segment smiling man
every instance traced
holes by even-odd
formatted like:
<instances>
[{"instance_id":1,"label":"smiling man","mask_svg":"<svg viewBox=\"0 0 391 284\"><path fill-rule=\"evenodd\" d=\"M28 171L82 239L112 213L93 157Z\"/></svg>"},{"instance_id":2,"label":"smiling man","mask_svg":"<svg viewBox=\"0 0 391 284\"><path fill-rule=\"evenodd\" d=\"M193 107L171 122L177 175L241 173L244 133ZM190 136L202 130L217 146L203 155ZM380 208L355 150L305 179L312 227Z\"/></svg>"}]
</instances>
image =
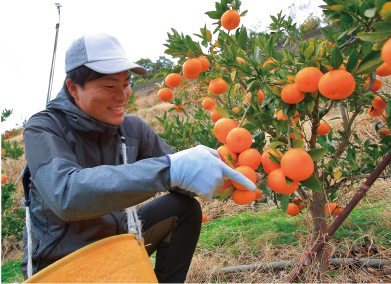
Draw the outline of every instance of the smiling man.
<instances>
[{"instance_id":1,"label":"smiling man","mask_svg":"<svg viewBox=\"0 0 391 284\"><path fill-rule=\"evenodd\" d=\"M72 43L66 53L66 76L63 87L55 99L48 103L47 109L36 114L29 119L24 132L26 158L31 174L30 208L31 234L24 230L25 249L21 269L26 280L28 276L28 263L32 263L32 274L37 272L65 256L93 242L115 235L129 233L125 209L143 202L161 192L169 193L153 200L137 209L137 214L142 223L142 233L149 256L157 250L155 272L159 282L184 282L199 237L202 217L200 206L194 195L209 201L214 192L224 185L224 176L238 182L253 192L257 188L251 181L222 162L215 150L201 146L175 153L146 123L136 116L125 114L125 107L131 92L129 84L131 72L141 75L147 74L144 68L129 61L123 48L116 38L103 33L84 35ZM32 243L30 257L28 252L27 239L28 234Z\"/></svg>"}]
</instances>

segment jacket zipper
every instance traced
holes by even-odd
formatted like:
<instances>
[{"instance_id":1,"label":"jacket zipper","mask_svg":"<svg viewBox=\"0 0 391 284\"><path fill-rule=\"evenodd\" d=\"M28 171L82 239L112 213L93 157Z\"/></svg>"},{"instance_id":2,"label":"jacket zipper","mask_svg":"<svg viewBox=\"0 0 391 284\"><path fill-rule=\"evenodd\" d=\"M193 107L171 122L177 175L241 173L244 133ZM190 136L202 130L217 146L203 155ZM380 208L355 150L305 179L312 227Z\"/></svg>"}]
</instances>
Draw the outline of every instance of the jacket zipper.
<instances>
[{"instance_id":1,"label":"jacket zipper","mask_svg":"<svg viewBox=\"0 0 391 284\"><path fill-rule=\"evenodd\" d=\"M63 239L69 229L70 225L71 224L67 222L63 231L59 237L54 240L48 245L43 249L37 257L37 261L43 260L41 258L41 257L44 252L50 247L57 244L58 243Z\"/></svg>"},{"instance_id":2,"label":"jacket zipper","mask_svg":"<svg viewBox=\"0 0 391 284\"><path fill-rule=\"evenodd\" d=\"M116 225L116 235L120 234L119 233L119 225L118 221L115 217L113 213L110 213L110 214L114 220Z\"/></svg>"}]
</instances>

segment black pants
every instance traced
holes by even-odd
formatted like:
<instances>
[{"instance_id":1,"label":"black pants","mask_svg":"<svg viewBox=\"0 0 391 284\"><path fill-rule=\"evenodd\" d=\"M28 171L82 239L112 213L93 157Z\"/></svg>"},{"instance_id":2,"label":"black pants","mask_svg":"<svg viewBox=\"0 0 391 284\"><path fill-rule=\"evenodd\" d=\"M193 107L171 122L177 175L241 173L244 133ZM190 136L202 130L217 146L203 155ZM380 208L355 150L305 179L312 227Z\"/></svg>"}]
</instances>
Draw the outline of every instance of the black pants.
<instances>
[{"instance_id":1,"label":"black pants","mask_svg":"<svg viewBox=\"0 0 391 284\"><path fill-rule=\"evenodd\" d=\"M181 193L172 192L168 194L155 199L139 208L137 211L142 223L144 242L149 256L157 251L156 255L155 272L159 283L184 283L199 237L201 228L202 215L200 206L197 200Z\"/></svg>"}]
</instances>

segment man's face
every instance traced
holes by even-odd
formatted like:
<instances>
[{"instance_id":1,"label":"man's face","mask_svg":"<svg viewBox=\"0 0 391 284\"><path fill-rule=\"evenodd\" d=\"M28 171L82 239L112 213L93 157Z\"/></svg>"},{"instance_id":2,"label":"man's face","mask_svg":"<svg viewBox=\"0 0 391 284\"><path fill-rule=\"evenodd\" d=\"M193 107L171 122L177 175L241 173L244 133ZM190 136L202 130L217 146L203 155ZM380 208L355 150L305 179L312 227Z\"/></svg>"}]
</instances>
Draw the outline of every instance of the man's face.
<instances>
[{"instance_id":1,"label":"man's face","mask_svg":"<svg viewBox=\"0 0 391 284\"><path fill-rule=\"evenodd\" d=\"M131 94L131 89L129 85L130 77L127 71L114 74L110 74L95 80L86 82L83 90L79 85L75 85L75 92L76 96L71 93L75 100L76 105L84 112L93 118L101 122L112 125L119 125L123 122L126 104Z\"/></svg>"}]
</instances>

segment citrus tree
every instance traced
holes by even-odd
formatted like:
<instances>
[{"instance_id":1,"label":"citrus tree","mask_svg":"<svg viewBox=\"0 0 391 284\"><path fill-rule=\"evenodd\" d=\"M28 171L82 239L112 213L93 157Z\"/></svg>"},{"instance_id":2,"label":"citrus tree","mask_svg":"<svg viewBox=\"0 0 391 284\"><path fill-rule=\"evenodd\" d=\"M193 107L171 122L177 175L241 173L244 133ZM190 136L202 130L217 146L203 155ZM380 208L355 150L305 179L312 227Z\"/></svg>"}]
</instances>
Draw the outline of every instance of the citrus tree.
<instances>
[{"instance_id":1,"label":"citrus tree","mask_svg":"<svg viewBox=\"0 0 391 284\"><path fill-rule=\"evenodd\" d=\"M1 177L1 205L2 223L1 227L2 243L5 239L10 240L11 237L16 238L18 241L22 239L24 223L25 210L22 205L20 207L17 191L13 182L9 181L7 177L2 170ZM24 153L23 148L19 147L18 142L14 140L12 143L7 139L19 133L19 130L13 129L10 131L6 131L4 135L1 138L1 160L13 159L18 160ZM12 110L2 110L1 122L5 121L12 113Z\"/></svg>"},{"instance_id":2,"label":"citrus tree","mask_svg":"<svg viewBox=\"0 0 391 284\"><path fill-rule=\"evenodd\" d=\"M182 111L189 117L183 120L168 121L167 114L157 119L163 124L164 131L158 134L178 151L198 143L217 149L227 164L239 171L255 182L259 173L263 176L259 189L273 200L286 213L296 216L306 203L312 215L312 234L314 242L325 232L328 216L340 214L343 208L335 202L341 186L355 187L363 177L371 173L391 148L389 134L391 107L389 94L379 92L382 82L377 76L391 76L391 2L383 0L354 0L350 1L326 0L322 7L327 20L335 23L334 27L320 28L325 38L302 41L302 35L290 17L286 18L282 13L272 17L272 22L267 33L249 38L246 27L240 24L240 20L248 11L240 11L241 1L222 0L215 3L216 10L205 12L209 17L216 20L216 29L212 32L204 26L196 36L200 41L179 33L174 28L168 36L166 53L180 60L177 66L160 70L168 75L158 91L160 100L175 103L171 111ZM378 144L370 140L361 141L356 132L356 117L363 113L380 118L376 126L382 136ZM260 196L226 180L220 200L232 197L237 204L247 204ZM208 94L199 94L199 88L192 101L181 94L180 86L186 80L194 81L198 85L208 83ZM330 111L339 109L344 130L332 130L326 118ZM323 251L315 256L322 269L326 267L327 254ZM195 104L196 100L203 100L202 106ZM294 45L292 49L276 47ZM308 125L310 130L304 131L304 125Z\"/></svg>"}]
</instances>

